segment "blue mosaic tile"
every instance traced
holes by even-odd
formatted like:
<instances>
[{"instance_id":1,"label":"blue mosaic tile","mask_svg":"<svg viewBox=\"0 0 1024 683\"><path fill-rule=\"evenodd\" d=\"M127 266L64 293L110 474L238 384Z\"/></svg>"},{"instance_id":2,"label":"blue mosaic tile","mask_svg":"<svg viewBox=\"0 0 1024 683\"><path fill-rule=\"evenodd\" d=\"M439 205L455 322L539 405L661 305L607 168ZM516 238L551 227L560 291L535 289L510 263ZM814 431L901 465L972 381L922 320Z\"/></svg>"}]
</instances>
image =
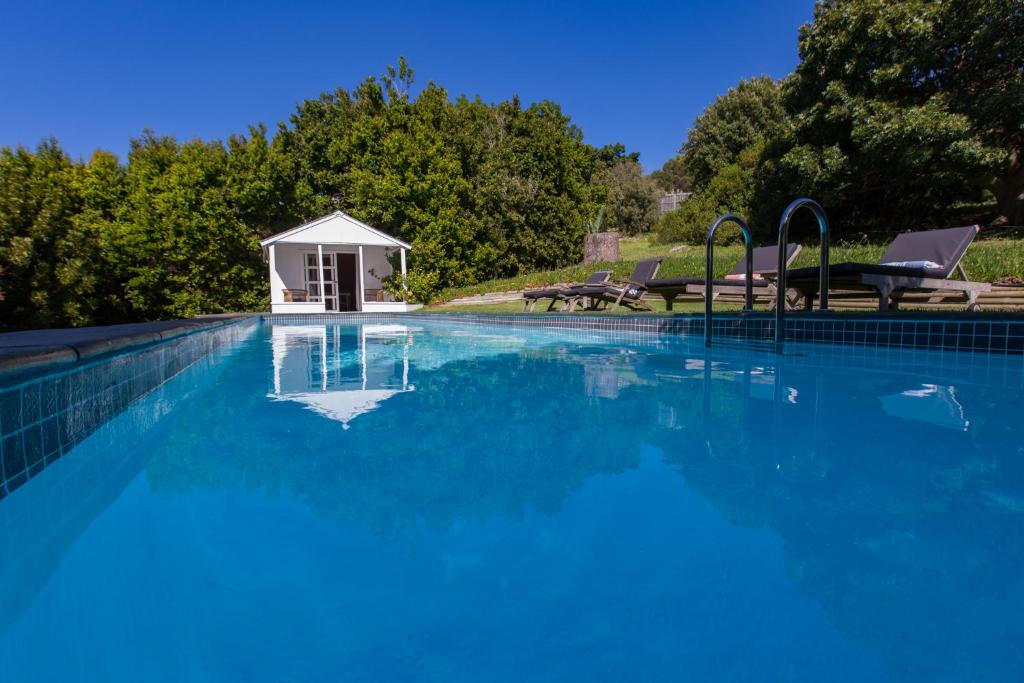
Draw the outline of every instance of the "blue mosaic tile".
<instances>
[{"instance_id":1,"label":"blue mosaic tile","mask_svg":"<svg viewBox=\"0 0 1024 683\"><path fill-rule=\"evenodd\" d=\"M148 348L24 382L20 385L0 390L0 491L7 495L68 452L100 426L124 410L128 405L219 347L230 343L258 321L251 318L234 321L218 327L203 329Z\"/></svg>"},{"instance_id":2,"label":"blue mosaic tile","mask_svg":"<svg viewBox=\"0 0 1024 683\"><path fill-rule=\"evenodd\" d=\"M25 462L28 467L32 467L37 463L42 462L44 454L43 450L42 433L41 425L37 422L23 430L22 434L23 438Z\"/></svg>"},{"instance_id":3,"label":"blue mosaic tile","mask_svg":"<svg viewBox=\"0 0 1024 683\"><path fill-rule=\"evenodd\" d=\"M3 438L3 472L5 481L26 469L26 464L24 452L23 437L22 432L20 431Z\"/></svg>"},{"instance_id":4,"label":"blue mosaic tile","mask_svg":"<svg viewBox=\"0 0 1024 683\"><path fill-rule=\"evenodd\" d=\"M968 319L952 316L938 319L894 316L875 317L852 314L816 319L817 314L793 313L786 316L786 340L834 344L1024 354L1024 318L1016 318L1009 321L972 316ZM429 314L429 320L508 326L599 330L627 334L662 334L703 335L703 316L670 316L647 315L639 316L564 314L525 315L519 314L454 314ZM772 340L774 335L774 316L770 314L717 314L713 321L713 336L762 342ZM427 316L420 314L348 314L265 314L263 319L281 323L317 323L362 320L425 320Z\"/></svg>"},{"instance_id":5,"label":"blue mosaic tile","mask_svg":"<svg viewBox=\"0 0 1024 683\"><path fill-rule=\"evenodd\" d=\"M7 433L15 430L22 424L21 413L21 392L19 388L6 391L0 392L0 433Z\"/></svg>"}]
</instances>

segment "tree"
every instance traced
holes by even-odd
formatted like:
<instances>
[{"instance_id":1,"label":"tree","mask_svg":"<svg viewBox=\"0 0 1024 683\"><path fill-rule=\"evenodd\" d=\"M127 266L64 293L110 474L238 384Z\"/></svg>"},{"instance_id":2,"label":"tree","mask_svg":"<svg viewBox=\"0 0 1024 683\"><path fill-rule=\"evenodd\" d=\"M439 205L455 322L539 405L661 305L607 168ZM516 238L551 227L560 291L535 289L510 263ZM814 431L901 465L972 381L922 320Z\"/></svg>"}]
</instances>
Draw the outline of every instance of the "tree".
<instances>
[{"instance_id":1,"label":"tree","mask_svg":"<svg viewBox=\"0 0 1024 683\"><path fill-rule=\"evenodd\" d=\"M68 239L60 251L60 280L77 293L68 306L68 324L81 325L116 322L131 318L131 309L125 304L123 279L114 265L117 258L112 251L115 244L117 213L125 198L125 169L116 157L108 152L96 151L88 162L78 167L74 179L76 191L81 201L80 211L74 216Z\"/></svg>"},{"instance_id":2,"label":"tree","mask_svg":"<svg viewBox=\"0 0 1024 683\"><path fill-rule=\"evenodd\" d=\"M800 30L801 61L785 98L795 124L791 135L774 146L763 179L762 193L778 203L782 191L810 193L824 202L840 227L863 229L943 224L966 203L981 203L989 192L997 205L993 223L1021 221L1024 198L1024 72L1024 6L1017 0L960 0L941 3L933 0L827 0L817 5L814 22Z\"/></svg>"},{"instance_id":3,"label":"tree","mask_svg":"<svg viewBox=\"0 0 1024 683\"><path fill-rule=\"evenodd\" d=\"M279 125L271 140L262 124L223 141L179 141L147 131L133 142L125 165L108 153L98 152L86 163L71 162L54 140L43 143L36 151L0 149L0 280L2 324L6 328L139 320L266 307L266 271L257 240L301 222L340 208L412 244L408 281L418 301L429 301L439 289L532 269L562 266L579 261L586 227L611 192L594 178L617 164L630 164L621 185L615 187L615 220L630 232L645 227L647 181L640 177L637 155L616 144L598 150L584 143L582 133L553 101L524 106L516 98L495 104L460 97L453 103L444 89L431 82L414 98L412 68L402 59L379 76L365 79L351 92L341 88L300 104L288 123Z\"/></svg>"},{"instance_id":4,"label":"tree","mask_svg":"<svg viewBox=\"0 0 1024 683\"><path fill-rule=\"evenodd\" d=\"M541 102L524 108L516 98L495 105L460 97L453 103L442 87L430 82L416 97L411 96L414 73L402 59L378 78L365 79L352 94L342 89L301 104L288 125L280 128L273 143L293 191L286 198L287 212L300 220L340 208L411 243L409 278L417 298L429 300L437 289L533 269L566 265L579 260L586 223L596 209L595 195L607 192L591 185L594 175L605 166L598 160L630 157L621 145L599 151L583 143L582 134L554 102Z\"/></svg>"},{"instance_id":5,"label":"tree","mask_svg":"<svg viewBox=\"0 0 1024 683\"><path fill-rule=\"evenodd\" d=\"M54 326L81 322L76 314L76 301L80 295L74 286L80 275L74 262L68 259L75 249L68 241L72 239L74 219L82 204L75 186L75 167L55 140L51 139L40 144L34 153L20 147L16 150L0 148L0 261L4 266L0 281L0 290L6 294L0 305L0 324L5 329Z\"/></svg>"},{"instance_id":6,"label":"tree","mask_svg":"<svg viewBox=\"0 0 1024 683\"><path fill-rule=\"evenodd\" d=\"M149 319L262 308L265 303L265 268L257 241L267 226L258 224L255 217L274 216L273 198L256 180L272 174L269 157L259 152L266 144L258 128L251 139L235 138L230 145L237 157L231 162L229 149L219 142L205 143L197 140L180 145L171 137L158 137L149 132L132 144L126 176L126 196L119 210L110 243L113 266L124 280L124 294L134 318ZM243 191L240 187L248 181L255 183Z\"/></svg>"},{"instance_id":7,"label":"tree","mask_svg":"<svg viewBox=\"0 0 1024 683\"><path fill-rule=\"evenodd\" d=\"M460 162L463 175L469 183L466 210L468 217L480 226L474 260L480 273L491 276L512 275L522 270L559 266L578 261L582 253L582 237L592 207L590 182L594 172L593 149L582 142L582 134L555 102L539 102L525 109L517 98L490 106L477 99L459 98L452 109L449 125L444 127L444 134Z\"/></svg>"},{"instance_id":8,"label":"tree","mask_svg":"<svg viewBox=\"0 0 1024 683\"><path fill-rule=\"evenodd\" d=\"M687 170L683 157L678 155L665 162L662 168L651 173L649 177L655 182L659 189L666 193L677 192L688 192L692 190L692 180Z\"/></svg>"},{"instance_id":9,"label":"tree","mask_svg":"<svg viewBox=\"0 0 1024 683\"><path fill-rule=\"evenodd\" d=\"M765 76L743 81L723 95L717 98L695 121L682 148L682 165L692 180L694 189L701 190L723 167L736 162L739 152L756 143L777 137L785 127L786 117L780 84Z\"/></svg>"},{"instance_id":10,"label":"tree","mask_svg":"<svg viewBox=\"0 0 1024 683\"><path fill-rule=\"evenodd\" d=\"M605 211L604 230L633 235L649 231L657 219L659 191L655 182L650 178L644 176L640 164L632 158L621 158L610 167L595 177L595 182L605 186Z\"/></svg>"},{"instance_id":11,"label":"tree","mask_svg":"<svg viewBox=\"0 0 1024 683\"><path fill-rule=\"evenodd\" d=\"M695 244L704 244L708 229L716 217L724 213L734 213L749 217L754 194L754 180L765 146L763 142L758 142L739 152L735 162L721 168L702 190L695 193L677 209L662 215L656 227L656 240L663 243L684 242ZM716 242L737 240L741 234L734 225L728 224L716 233ZM762 226L753 225L752 230Z\"/></svg>"}]
</instances>

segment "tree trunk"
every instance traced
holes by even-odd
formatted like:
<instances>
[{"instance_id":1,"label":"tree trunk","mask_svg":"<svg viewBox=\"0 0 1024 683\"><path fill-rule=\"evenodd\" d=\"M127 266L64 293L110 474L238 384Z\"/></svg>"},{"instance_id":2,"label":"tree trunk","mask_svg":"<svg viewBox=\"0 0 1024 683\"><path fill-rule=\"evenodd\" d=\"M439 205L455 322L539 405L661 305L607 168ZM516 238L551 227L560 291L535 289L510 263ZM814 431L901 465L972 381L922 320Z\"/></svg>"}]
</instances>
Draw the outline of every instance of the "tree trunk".
<instances>
[{"instance_id":1,"label":"tree trunk","mask_svg":"<svg viewBox=\"0 0 1024 683\"><path fill-rule=\"evenodd\" d=\"M1024 180L1024 164L1019 150L1011 152L1008 172L1005 176L992 180L991 189L997 201L998 213L997 217L992 221L991 225L1021 224L1024 220Z\"/></svg>"},{"instance_id":2,"label":"tree trunk","mask_svg":"<svg viewBox=\"0 0 1024 683\"><path fill-rule=\"evenodd\" d=\"M584 244L584 264L587 265L600 262L614 262L619 260L619 234L612 232L603 232L601 233L593 233L585 235Z\"/></svg>"}]
</instances>

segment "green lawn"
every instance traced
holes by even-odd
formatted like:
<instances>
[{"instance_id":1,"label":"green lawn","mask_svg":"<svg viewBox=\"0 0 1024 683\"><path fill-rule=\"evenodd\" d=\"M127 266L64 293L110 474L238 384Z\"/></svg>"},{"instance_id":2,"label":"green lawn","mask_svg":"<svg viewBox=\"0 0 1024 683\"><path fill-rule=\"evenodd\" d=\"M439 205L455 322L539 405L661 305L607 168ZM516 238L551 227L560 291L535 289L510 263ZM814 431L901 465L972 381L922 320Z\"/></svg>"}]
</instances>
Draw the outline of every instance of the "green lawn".
<instances>
[{"instance_id":1,"label":"green lawn","mask_svg":"<svg viewBox=\"0 0 1024 683\"><path fill-rule=\"evenodd\" d=\"M514 291L566 282L580 282L595 270L612 269L617 279L628 278L638 260L660 255L665 257L658 277L699 276L704 273L704 247L689 245L674 253L670 251L674 245L652 244L646 237L620 241L621 260L615 263L588 266L578 265L485 282L475 285L444 290L438 297L438 301L448 301L457 297L494 292ZM976 241L965 255L963 264L971 280L994 281L1009 277L1024 278L1024 240L1001 238ZM886 249L885 244L837 243L832 245L830 259L832 263L851 261L876 263ZM717 278L731 270L743 255L743 247L739 245L728 245L715 248L715 274ZM819 252L817 246L805 246L792 267L815 266L819 261Z\"/></svg>"},{"instance_id":2,"label":"green lawn","mask_svg":"<svg viewBox=\"0 0 1024 683\"><path fill-rule=\"evenodd\" d=\"M424 312L488 313L522 313L524 308L522 301L490 304L452 306L443 304L426 307L420 310ZM678 301L674 304L672 313L696 313L704 311L704 304L700 302L682 302ZM737 311L741 309L741 305L725 303L715 303L715 311ZM624 307L618 307L601 313L614 314L630 314L643 313L643 311L634 311ZM666 310L663 300L649 301L654 313L664 314ZM546 302L541 302L533 313L537 314L546 313Z\"/></svg>"}]
</instances>

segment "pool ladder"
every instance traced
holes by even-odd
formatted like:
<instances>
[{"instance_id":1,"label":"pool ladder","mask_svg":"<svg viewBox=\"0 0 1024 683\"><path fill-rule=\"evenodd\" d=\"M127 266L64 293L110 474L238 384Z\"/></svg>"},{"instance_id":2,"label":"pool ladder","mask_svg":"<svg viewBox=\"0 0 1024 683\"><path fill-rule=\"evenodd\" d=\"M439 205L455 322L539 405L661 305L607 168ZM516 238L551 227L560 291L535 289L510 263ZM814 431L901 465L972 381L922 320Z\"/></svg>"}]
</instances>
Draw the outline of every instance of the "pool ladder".
<instances>
[{"instance_id":1,"label":"pool ladder","mask_svg":"<svg viewBox=\"0 0 1024 683\"><path fill-rule=\"evenodd\" d=\"M826 214L818 202L808 198L799 198L790 203L783 212L779 225L778 236L777 286L775 310L774 351L781 355L784 349L785 326L788 228L793 216L798 210L805 207L814 213L819 225L821 249L819 275L819 312L828 311L829 253L829 229ZM740 228L745 244L746 261L744 314L753 310L752 280L753 268L753 248L750 230L744 219L735 214L725 214L718 217L709 228L706 240L705 299L705 313L704 320L705 346L711 346L713 311L713 238L719 226L728 222L736 223Z\"/></svg>"},{"instance_id":2,"label":"pool ladder","mask_svg":"<svg viewBox=\"0 0 1024 683\"><path fill-rule=\"evenodd\" d=\"M713 239L716 231L723 224L731 222L739 226L745 245L745 300L743 312L749 312L753 310L753 246L751 233L749 227L743 218L735 214L722 214L712 223L706 236L706 259L704 296L705 300L704 332L705 340L705 346L711 346L712 332L713 304Z\"/></svg>"}]
</instances>

